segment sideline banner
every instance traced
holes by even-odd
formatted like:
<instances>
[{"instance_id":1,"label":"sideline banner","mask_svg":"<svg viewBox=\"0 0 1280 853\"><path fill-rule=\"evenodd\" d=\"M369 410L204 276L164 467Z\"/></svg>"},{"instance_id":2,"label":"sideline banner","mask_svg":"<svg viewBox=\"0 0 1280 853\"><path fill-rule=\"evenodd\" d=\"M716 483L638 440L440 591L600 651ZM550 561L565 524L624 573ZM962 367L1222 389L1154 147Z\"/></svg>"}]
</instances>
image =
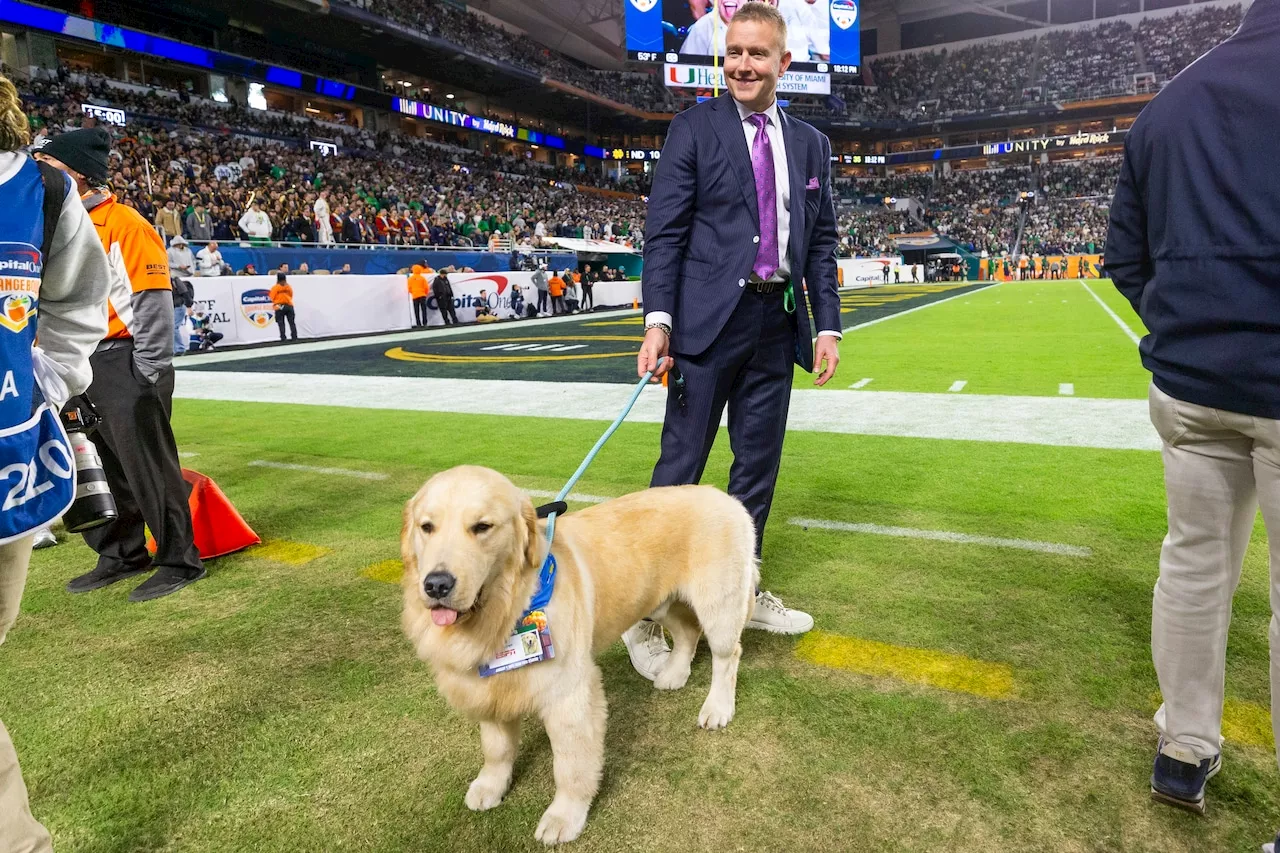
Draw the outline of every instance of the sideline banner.
<instances>
[{"instance_id":1,"label":"sideline banner","mask_svg":"<svg viewBox=\"0 0 1280 853\"><path fill-rule=\"evenodd\" d=\"M391 275L290 276L299 338L313 338L406 330L413 326L413 313L405 276ZM280 339L273 306L268 294L276 276L190 277L195 293L195 308L208 315L212 329L224 335L221 345L261 343ZM456 273L449 276L455 299L455 308L460 322L474 322L482 289L491 311L504 321L512 316L511 295L518 287L526 305L537 300L531 272L493 273ZM639 281L597 283L593 291L597 306L630 306L640 295ZM429 326L444 325L434 297L428 298Z\"/></svg>"},{"instance_id":2,"label":"sideline banner","mask_svg":"<svg viewBox=\"0 0 1280 853\"><path fill-rule=\"evenodd\" d=\"M859 288L870 287L886 283L884 272L886 265L890 270L889 282L893 282L893 269L900 268L899 277L904 281L911 281L910 268L903 265L901 256L888 256L875 258L837 258L839 284L845 288Z\"/></svg>"}]
</instances>

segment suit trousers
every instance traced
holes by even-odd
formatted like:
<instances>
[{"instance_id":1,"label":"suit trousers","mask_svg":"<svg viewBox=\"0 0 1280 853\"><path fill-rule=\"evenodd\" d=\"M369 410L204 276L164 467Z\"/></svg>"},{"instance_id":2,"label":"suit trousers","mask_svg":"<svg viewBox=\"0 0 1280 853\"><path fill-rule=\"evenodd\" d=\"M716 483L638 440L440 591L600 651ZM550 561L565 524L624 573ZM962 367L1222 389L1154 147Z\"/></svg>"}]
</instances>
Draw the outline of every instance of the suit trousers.
<instances>
[{"instance_id":1,"label":"suit trousers","mask_svg":"<svg viewBox=\"0 0 1280 853\"><path fill-rule=\"evenodd\" d=\"M784 310L782 293L760 294L750 290L743 292L740 301L718 337L706 351L695 357L672 352L685 385L683 406L674 379L670 382L659 457L650 483L654 487L699 483L727 404L728 431L733 457L727 492L742 501L754 519L756 528L756 556L760 556L764 529L771 508L781 457L793 377L793 363L796 333L791 319Z\"/></svg>"},{"instance_id":2,"label":"suit trousers","mask_svg":"<svg viewBox=\"0 0 1280 853\"><path fill-rule=\"evenodd\" d=\"M84 540L99 556L99 565L136 568L152 563L194 575L203 567L194 542L188 496L190 490L183 478L170 421L174 383L174 368L166 368L152 386L134 365L132 345L96 352L91 358L93 381L88 393L103 419L93 437L119 514L111 523L84 532ZM144 522L158 541L158 549L153 561L145 547Z\"/></svg>"},{"instance_id":3,"label":"suit trousers","mask_svg":"<svg viewBox=\"0 0 1280 853\"><path fill-rule=\"evenodd\" d=\"M1161 437L1168 505L1168 532L1161 551L1159 576L1153 598L1152 652L1163 700L1154 720L1162 737L1189 749L1201 760L1220 753L1227 641L1232 604L1259 504L1267 530L1270 550L1270 674L1273 728L1280 741L1280 422L1188 403L1167 395L1153 384L1149 393L1150 416Z\"/></svg>"},{"instance_id":4,"label":"suit trousers","mask_svg":"<svg viewBox=\"0 0 1280 853\"><path fill-rule=\"evenodd\" d=\"M0 721L0 853L45 853L52 850L50 836L43 826L35 820L30 811L26 787L22 779L15 749L4 724ZM27 575L33 542L32 535L0 546L0 645L16 619Z\"/></svg>"}]
</instances>

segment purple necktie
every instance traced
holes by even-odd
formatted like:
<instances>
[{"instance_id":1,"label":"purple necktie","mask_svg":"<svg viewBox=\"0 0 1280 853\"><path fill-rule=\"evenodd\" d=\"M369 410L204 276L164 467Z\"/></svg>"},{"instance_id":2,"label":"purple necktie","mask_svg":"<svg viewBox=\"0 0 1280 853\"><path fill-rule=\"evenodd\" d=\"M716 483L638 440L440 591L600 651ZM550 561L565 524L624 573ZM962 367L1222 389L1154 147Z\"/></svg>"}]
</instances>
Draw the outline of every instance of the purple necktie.
<instances>
[{"instance_id":1,"label":"purple necktie","mask_svg":"<svg viewBox=\"0 0 1280 853\"><path fill-rule=\"evenodd\" d=\"M760 242L753 270L761 280L768 280L779 268L778 226L777 221L775 171L772 147L766 128L768 116L761 113L750 115L749 120L756 127L751 156L756 189L759 223Z\"/></svg>"}]
</instances>

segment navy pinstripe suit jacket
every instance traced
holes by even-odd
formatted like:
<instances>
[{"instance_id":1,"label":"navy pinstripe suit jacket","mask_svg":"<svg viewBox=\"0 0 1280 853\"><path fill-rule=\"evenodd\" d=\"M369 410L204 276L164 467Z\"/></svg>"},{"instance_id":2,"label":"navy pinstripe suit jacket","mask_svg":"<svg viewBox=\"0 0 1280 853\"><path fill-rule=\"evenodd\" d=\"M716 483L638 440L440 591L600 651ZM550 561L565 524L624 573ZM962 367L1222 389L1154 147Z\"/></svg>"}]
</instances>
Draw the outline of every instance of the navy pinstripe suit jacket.
<instances>
[{"instance_id":1,"label":"navy pinstripe suit jacket","mask_svg":"<svg viewBox=\"0 0 1280 853\"><path fill-rule=\"evenodd\" d=\"M709 348L738 304L757 255L759 228L755 185L749 152L734 101L726 94L679 113L671 123L656 171L648 204L642 284L645 311L665 311L673 316L672 352L697 357ZM813 371L812 339L816 330L841 330L835 251L838 241L830 180L830 144L825 134L780 110L790 183L790 271L796 286L795 361L808 371Z\"/></svg>"}]
</instances>

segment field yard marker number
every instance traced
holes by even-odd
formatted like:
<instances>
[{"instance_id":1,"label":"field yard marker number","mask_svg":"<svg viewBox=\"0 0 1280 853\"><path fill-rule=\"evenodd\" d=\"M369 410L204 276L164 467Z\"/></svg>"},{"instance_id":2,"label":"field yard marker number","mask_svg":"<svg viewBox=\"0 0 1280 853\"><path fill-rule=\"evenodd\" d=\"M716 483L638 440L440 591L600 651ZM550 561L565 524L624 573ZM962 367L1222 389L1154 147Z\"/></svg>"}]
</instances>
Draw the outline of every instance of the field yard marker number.
<instances>
[{"instance_id":1,"label":"field yard marker number","mask_svg":"<svg viewBox=\"0 0 1280 853\"><path fill-rule=\"evenodd\" d=\"M1059 383L1059 395L1066 396L1074 396L1074 387L1073 383Z\"/></svg>"},{"instance_id":2,"label":"field yard marker number","mask_svg":"<svg viewBox=\"0 0 1280 853\"><path fill-rule=\"evenodd\" d=\"M1085 281L1081 280L1080 284L1125 333L1135 345L1140 342L1140 338L1126 322L1109 306L1099 297Z\"/></svg>"}]
</instances>

